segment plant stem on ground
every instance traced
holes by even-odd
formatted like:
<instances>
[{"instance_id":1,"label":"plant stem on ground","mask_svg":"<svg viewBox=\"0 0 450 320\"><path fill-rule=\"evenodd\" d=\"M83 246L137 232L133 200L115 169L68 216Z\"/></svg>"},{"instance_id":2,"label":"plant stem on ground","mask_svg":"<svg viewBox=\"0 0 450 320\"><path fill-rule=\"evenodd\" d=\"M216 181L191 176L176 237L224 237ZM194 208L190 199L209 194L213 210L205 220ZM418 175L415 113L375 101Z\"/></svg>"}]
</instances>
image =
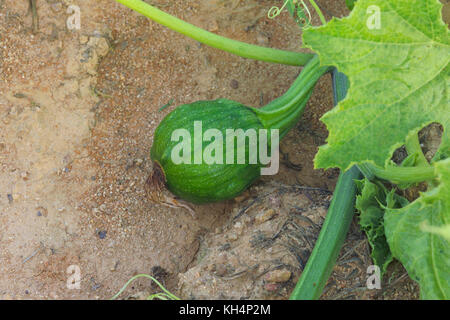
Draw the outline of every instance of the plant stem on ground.
<instances>
[{"instance_id":1,"label":"plant stem on ground","mask_svg":"<svg viewBox=\"0 0 450 320\"><path fill-rule=\"evenodd\" d=\"M171 29L212 47L235 54L242 57L269 62L297 66L304 66L313 56L313 54L294 52L258 46L220 36L195 26L162 11L140 0L115 0L118 2Z\"/></svg>"},{"instance_id":2,"label":"plant stem on ground","mask_svg":"<svg viewBox=\"0 0 450 320\"><path fill-rule=\"evenodd\" d=\"M313 250L295 288L290 297L293 300L314 300L319 299L331 273L347 234L355 211L354 207L357 189L354 180L361 179L361 173L358 167L354 166L346 172L340 174L327 215ZM348 87L348 81L345 75L334 70L333 75L333 86L335 105L345 97Z\"/></svg>"},{"instance_id":3,"label":"plant stem on ground","mask_svg":"<svg viewBox=\"0 0 450 320\"><path fill-rule=\"evenodd\" d=\"M355 166L346 172L340 175L334 192L333 199L313 250L295 288L290 297L291 300L314 300L319 299L331 273L343 244L353 218L356 193L357 192L354 180L359 179L362 175L356 166Z\"/></svg>"}]
</instances>

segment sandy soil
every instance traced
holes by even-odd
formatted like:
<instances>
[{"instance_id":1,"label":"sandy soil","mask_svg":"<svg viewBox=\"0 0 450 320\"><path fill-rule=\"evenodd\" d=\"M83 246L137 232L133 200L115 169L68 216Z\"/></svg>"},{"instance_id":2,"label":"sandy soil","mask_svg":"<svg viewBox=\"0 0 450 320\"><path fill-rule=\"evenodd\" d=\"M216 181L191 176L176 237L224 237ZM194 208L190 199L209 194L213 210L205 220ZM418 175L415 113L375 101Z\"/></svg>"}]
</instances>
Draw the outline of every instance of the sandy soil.
<instances>
[{"instance_id":1,"label":"sandy soil","mask_svg":"<svg viewBox=\"0 0 450 320\"><path fill-rule=\"evenodd\" d=\"M282 94L299 73L298 68L251 61L212 49L171 31L129 10L113 1L52 0L38 1L39 27L34 31L27 1L0 0L0 298L23 299L107 299L116 293L129 278L139 273L153 274L171 290L185 298L223 297L234 298L286 298L299 276L317 236L338 175L337 170L313 170L312 160L319 145L324 143L327 133L319 119L332 105L329 76L323 78L317 86L303 118L282 143L283 164L278 176L262 179L239 199L213 205L195 206L195 219L183 209L173 209L153 204L146 197L143 184L152 168L149 154L153 133L160 120L177 105L203 99L229 98L248 105L261 106ZM274 1L205 1L175 1L159 0L151 2L170 13L211 31L239 40L271 47L299 50L301 40L300 31L285 12L274 21L265 16ZM398 265L394 266L383 290L374 291L365 289L366 269L370 262L367 243L355 221L324 298L417 298L417 288ZM146 280L138 280L123 294L123 298L154 292L155 288ZM344 1L318 1L328 18L345 14ZM81 8L81 30L69 30L65 22L71 15L66 11L73 3ZM68 268L73 265L78 266L81 277L81 289L67 288ZM260 245L258 241L279 230L288 223L294 222L300 228L286 229L268 244ZM243 266L241 257L254 251L255 264ZM292 233L297 241L273 253ZM251 232L265 237L243 237ZM313 222L310 226L302 225L306 218ZM227 266L217 271L218 263ZM170 101L171 106L159 111Z\"/></svg>"}]
</instances>

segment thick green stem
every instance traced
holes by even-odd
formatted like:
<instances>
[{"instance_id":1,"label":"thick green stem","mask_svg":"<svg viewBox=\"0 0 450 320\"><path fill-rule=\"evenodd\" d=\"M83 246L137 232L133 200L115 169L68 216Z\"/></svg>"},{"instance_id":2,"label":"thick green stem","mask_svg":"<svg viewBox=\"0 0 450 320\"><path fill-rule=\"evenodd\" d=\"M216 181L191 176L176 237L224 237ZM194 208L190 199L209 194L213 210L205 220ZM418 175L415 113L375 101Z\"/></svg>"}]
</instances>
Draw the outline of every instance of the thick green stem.
<instances>
[{"instance_id":1,"label":"thick green stem","mask_svg":"<svg viewBox=\"0 0 450 320\"><path fill-rule=\"evenodd\" d=\"M279 134L281 139L295 126L299 119L302 115L305 109L306 105L310 98L313 92L312 88L308 93L302 97L301 101L297 102L296 104L292 104L292 109L285 114L281 116L277 116L278 120L274 123L273 123L272 127L280 130Z\"/></svg>"},{"instance_id":2,"label":"thick green stem","mask_svg":"<svg viewBox=\"0 0 450 320\"><path fill-rule=\"evenodd\" d=\"M294 290L291 295L290 299L301 300L312 300L319 299L323 289L330 276L353 218L356 195L356 187L354 180L361 178L361 173L355 165L351 169L344 173L341 172L334 192L332 201L318 238L310 257ZM349 84L347 77L343 74L334 69L333 74L333 83L334 103L335 105L346 96Z\"/></svg>"},{"instance_id":3,"label":"thick green stem","mask_svg":"<svg viewBox=\"0 0 450 320\"><path fill-rule=\"evenodd\" d=\"M293 52L263 47L249 44L217 35L195 26L162 11L140 0L115 0L118 2L171 29L212 47L235 54L242 57L269 62L298 66L304 66L313 56L312 54Z\"/></svg>"},{"instance_id":4,"label":"thick green stem","mask_svg":"<svg viewBox=\"0 0 450 320\"><path fill-rule=\"evenodd\" d=\"M363 163L358 165L365 174L369 180L373 179L373 176L386 180L396 184L405 183L417 183L434 180L436 178L436 174L433 167L429 166L425 167L422 166L418 167L399 167L389 166L386 168L382 168L376 165L369 163Z\"/></svg>"},{"instance_id":5,"label":"thick green stem","mask_svg":"<svg viewBox=\"0 0 450 320\"><path fill-rule=\"evenodd\" d=\"M325 285L332 271L350 226L354 213L354 205L356 197L356 187L354 180L361 178L361 173L355 165L351 169L344 173L341 172L334 192L332 201L317 241L305 268L302 273L301 277L289 299L302 300L308 300L319 299ZM333 85L334 101L335 105L340 101L345 98L349 84L347 77L343 74L334 69L333 74Z\"/></svg>"},{"instance_id":6,"label":"thick green stem","mask_svg":"<svg viewBox=\"0 0 450 320\"><path fill-rule=\"evenodd\" d=\"M336 262L338 256L353 218L356 193L357 192L354 180L361 178L361 173L355 165L345 173L340 175L335 189L332 201L318 238L316 242L313 250L298 282L290 297L293 300L315 300L319 298Z\"/></svg>"},{"instance_id":7,"label":"thick green stem","mask_svg":"<svg viewBox=\"0 0 450 320\"><path fill-rule=\"evenodd\" d=\"M274 100L265 106L259 109L255 109L255 111L264 126L269 129L280 129L280 137L283 137L298 120L302 114L305 106L311 95L314 87L319 78L331 68L328 67L320 66L319 58L316 56L312 59L311 59L286 93L282 96Z\"/></svg>"},{"instance_id":8,"label":"thick green stem","mask_svg":"<svg viewBox=\"0 0 450 320\"><path fill-rule=\"evenodd\" d=\"M368 181L373 181L376 177L374 173L369 169L371 168L365 165L366 164L360 163L362 164L358 164L357 166L366 179L370 180Z\"/></svg>"},{"instance_id":9,"label":"thick green stem","mask_svg":"<svg viewBox=\"0 0 450 320\"><path fill-rule=\"evenodd\" d=\"M358 164L360 170L368 180L374 180L376 177L382 179L389 181L396 184L405 183L418 183L426 181L432 184L436 176L433 168L426 159L422 151L417 134L413 134L406 139L405 146L409 156L414 154L417 156L414 167L404 167L388 166L387 169L367 162Z\"/></svg>"}]
</instances>

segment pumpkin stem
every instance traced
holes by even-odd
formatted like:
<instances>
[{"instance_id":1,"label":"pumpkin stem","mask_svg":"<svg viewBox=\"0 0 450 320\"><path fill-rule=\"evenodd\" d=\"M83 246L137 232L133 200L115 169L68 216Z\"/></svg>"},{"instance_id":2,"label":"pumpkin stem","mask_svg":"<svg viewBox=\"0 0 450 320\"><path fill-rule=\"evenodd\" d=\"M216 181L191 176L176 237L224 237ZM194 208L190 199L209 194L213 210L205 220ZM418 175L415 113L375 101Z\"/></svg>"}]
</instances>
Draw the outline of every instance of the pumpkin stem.
<instances>
[{"instance_id":1,"label":"pumpkin stem","mask_svg":"<svg viewBox=\"0 0 450 320\"><path fill-rule=\"evenodd\" d=\"M330 67L320 65L319 57L314 55L314 58L310 60L297 78L285 94L259 109L254 108L253 111L256 113L264 127L268 129L280 129L280 138L283 138L291 128L295 125L302 114L304 109L312 94L313 88L321 76L330 70Z\"/></svg>"}]
</instances>

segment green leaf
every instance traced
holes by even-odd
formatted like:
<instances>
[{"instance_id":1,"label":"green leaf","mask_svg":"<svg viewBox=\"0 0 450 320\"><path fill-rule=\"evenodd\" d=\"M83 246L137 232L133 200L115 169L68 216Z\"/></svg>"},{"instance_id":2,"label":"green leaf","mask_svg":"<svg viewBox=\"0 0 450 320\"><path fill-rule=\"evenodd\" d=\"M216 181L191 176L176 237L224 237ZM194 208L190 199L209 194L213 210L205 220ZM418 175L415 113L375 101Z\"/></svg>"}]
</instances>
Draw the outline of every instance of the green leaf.
<instances>
[{"instance_id":1,"label":"green leaf","mask_svg":"<svg viewBox=\"0 0 450 320\"><path fill-rule=\"evenodd\" d=\"M445 230L450 224L450 158L436 163L434 165L438 178L439 185L430 191L425 192L415 201L401 209L387 209L384 219L385 234L393 256L401 261L411 278L417 281L420 286L422 299L450 299L450 240L439 232L427 232L424 228L430 227L434 230Z\"/></svg>"},{"instance_id":2,"label":"green leaf","mask_svg":"<svg viewBox=\"0 0 450 320\"><path fill-rule=\"evenodd\" d=\"M421 226L422 231L427 232L433 233L439 235L443 237L448 241L450 241L450 224L440 227L431 226L426 223L422 223Z\"/></svg>"},{"instance_id":3,"label":"green leaf","mask_svg":"<svg viewBox=\"0 0 450 320\"><path fill-rule=\"evenodd\" d=\"M366 179L358 183L360 191L360 195L357 196L356 207L360 213L360 222L361 229L365 231L372 250L371 254L374 264L380 267L381 275L384 274L388 265L392 260L392 255L390 251L389 246L386 240L383 223L384 210L380 205L379 201L385 202L386 195L384 193L379 187Z\"/></svg>"},{"instance_id":4,"label":"green leaf","mask_svg":"<svg viewBox=\"0 0 450 320\"><path fill-rule=\"evenodd\" d=\"M442 123L444 130L441 146L438 152L440 159L450 156L450 139L448 134L450 122L448 91L450 83L449 78L450 42L448 29L442 20L441 10L442 4L437 0L358 0L349 17L341 19L334 19L325 26L305 30L303 38L306 45L318 53L322 64L336 66L339 70L347 75L350 81L350 89L346 99L321 118L329 130L328 144L320 148L315 160L315 166L320 168L339 167L345 170L355 163L370 160L383 167L387 164L394 150L405 143L406 137L433 122Z\"/></svg>"},{"instance_id":5,"label":"green leaf","mask_svg":"<svg viewBox=\"0 0 450 320\"><path fill-rule=\"evenodd\" d=\"M371 255L374 263L380 267L381 275L385 273L387 267L393 258L385 236L384 225L384 216L387 204L392 208L405 205L408 201L400 197L393 192L388 192L382 184L378 185L369 181L367 178L356 182L360 193L357 197L356 203L356 207L360 213L359 217L361 229L365 231L370 245L372 249Z\"/></svg>"}]
</instances>

